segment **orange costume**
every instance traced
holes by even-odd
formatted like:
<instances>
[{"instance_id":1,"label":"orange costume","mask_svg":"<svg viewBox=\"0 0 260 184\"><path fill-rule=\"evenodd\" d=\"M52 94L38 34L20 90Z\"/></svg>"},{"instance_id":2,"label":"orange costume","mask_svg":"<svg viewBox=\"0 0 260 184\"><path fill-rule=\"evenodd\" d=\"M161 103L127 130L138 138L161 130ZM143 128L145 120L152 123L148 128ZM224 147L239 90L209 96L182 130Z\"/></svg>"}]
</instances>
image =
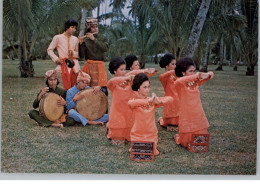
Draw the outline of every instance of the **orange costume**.
<instances>
[{"instance_id":1,"label":"orange costume","mask_svg":"<svg viewBox=\"0 0 260 184\"><path fill-rule=\"evenodd\" d=\"M165 96L171 96L173 99L173 103L164 105L163 120L163 124L160 125L165 127L168 125L166 124L174 125L178 125L179 111L179 98L176 90L175 83L175 81L179 78L175 75L175 71L173 70L171 70L160 75L159 78L161 82L165 92Z\"/></svg>"},{"instance_id":2,"label":"orange costume","mask_svg":"<svg viewBox=\"0 0 260 184\"><path fill-rule=\"evenodd\" d=\"M196 74L184 77L179 78L175 83L178 94L180 101L179 127L179 134L176 134L174 137L177 144L181 144L183 147L187 147L187 144L190 143L192 134L208 134L207 128L209 127L209 124L204 112L201 102L199 88L201 85L212 78L214 74L212 73L211 77L205 80L200 81L198 80L198 76Z\"/></svg>"},{"instance_id":3,"label":"orange costume","mask_svg":"<svg viewBox=\"0 0 260 184\"><path fill-rule=\"evenodd\" d=\"M110 110L109 121L107 125L109 129L109 134L108 132L107 138L116 139L116 140L123 139L130 140L130 131L133 125L132 115L132 111L129 107L128 105L128 101L135 96L136 96L136 92L133 91L131 87L131 82L127 82L125 77L115 77L111 79L110 79L107 84L107 88L111 91L112 97L112 102Z\"/></svg>"},{"instance_id":4,"label":"orange costume","mask_svg":"<svg viewBox=\"0 0 260 184\"><path fill-rule=\"evenodd\" d=\"M67 90L75 85L78 73L80 70L80 66L78 60L74 58L78 58L78 46L79 42L77 37L73 36L68 37L63 33L64 34L55 35L47 50L48 54L55 63L59 59L63 61L63 65L57 65L56 70L63 73L62 74L63 87L67 92ZM66 58L70 58L74 60L75 65L72 69L67 67L65 63ZM57 49L59 57L55 55L54 51L55 47ZM72 56L69 56L69 50L72 50Z\"/></svg>"},{"instance_id":5,"label":"orange costume","mask_svg":"<svg viewBox=\"0 0 260 184\"><path fill-rule=\"evenodd\" d=\"M107 84L107 77L104 61L90 60L89 58L86 62L85 66L83 67L82 71L89 74L90 75L92 79L90 85L91 86L106 86Z\"/></svg>"},{"instance_id":6,"label":"orange costume","mask_svg":"<svg viewBox=\"0 0 260 184\"><path fill-rule=\"evenodd\" d=\"M173 101L172 97L161 97L159 98L162 102L162 104L155 105L154 103L150 103L148 102L148 98L144 99L132 99L128 101L128 105L133 109L134 123L133 127L132 127L130 135L131 141L135 142L142 141L149 142L153 142L154 144L154 154L158 156L159 152L157 149L158 136L158 132L155 121L155 109L161 106L162 105L172 103Z\"/></svg>"}]
</instances>

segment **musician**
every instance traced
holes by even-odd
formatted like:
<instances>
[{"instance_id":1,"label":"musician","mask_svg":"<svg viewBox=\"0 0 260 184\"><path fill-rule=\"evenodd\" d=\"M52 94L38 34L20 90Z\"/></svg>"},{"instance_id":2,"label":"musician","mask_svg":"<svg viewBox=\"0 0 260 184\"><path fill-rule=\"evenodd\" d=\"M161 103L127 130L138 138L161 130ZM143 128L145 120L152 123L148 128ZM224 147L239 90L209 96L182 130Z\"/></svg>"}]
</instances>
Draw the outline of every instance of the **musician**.
<instances>
[{"instance_id":1,"label":"musician","mask_svg":"<svg viewBox=\"0 0 260 184\"><path fill-rule=\"evenodd\" d=\"M40 115L39 111L35 110L35 109L39 107L39 105L40 101L45 94L51 92L55 93L61 96L61 99L57 101L58 105L63 106L65 107L66 103L65 98L66 100L66 91L63 89L58 87L59 82L58 79L57 71L55 70L48 70L45 74L46 84L47 86L42 89L37 95L36 99L34 100L33 105L34 110L32 110L28 113L31 119L34 119L37 123L39 125L44 127L48 127L50 126L63 128L63 124L65 126L70 126L75 124L76 122L71 118L70 118L64 114L60 119L53 122L46 119L42 116Z\"/></svg>"},{"instance_id":2,"label":"musician","mask_svg":"<svg viewBox=\"0 0 260 184\"><path fill-rule=\"evenodd\" d=\"M84 58L85 56L86 61L85 65L82 70L84 72L89 74L92 80L91 81L90 86L95 88L94 89L94 93L96 93L103 88L102 91L104 91L107 96L107 88L105 87L107 83L107 76L105 67L104 63L105 59L105 54L108 50L108 45L104 36L99 34L98 21L99 20L91 18L86 20L86 24L87 30L86 34L82 36L79 36L79 54L80 58Z\"/></svg>"},{"instance_id":3,"label":"musician","mask_svg":"<svg viewBox=\"0 0 260 184\"><path fill-rule=\"evenodd\" d=\"M98 125L102 125L106 122L107 122L109 118L108 114L104 114L101 118L93 121L90 121L84 117L80 114L74 109L78 101L84 98L84 96L79 94L79 92L85 89L89 88L89 86L91 78L87 73L80 71L77 78L77 82L76 85L75 85L67 91L67 95L66 99L67 103L67 108L69 111L68 113L69 117L73 118L76 122L80 122L84 126L87 124Z\"/></svg>"},{"instance_id":4,"label":"musician","mask_svg":"<svg viewBox=\"0 0 260 184\"><path fill-rule=\"evenodd\" d=\"M61 34L55 35L47 50L48 54L51 58L57 65L56 70L62 73L62 77L63 87L66 91L70 88L74 86L76 83L77 75L80 70L80 66L78 60L75 58L78 58L78 47L79 41L77 37L73 36L73 35L76 31L77 25L78 25L77 21L73 19L70 19L65 22L65 31ZM73 60L74 64L73 68L69 68L65 63L66 59L70 59L69 58ZM57 49L58 53L58 56L54 53L54 49Z\"/></svg>"},{"instance_id":5,"label":"musician","mask_svg":"<svg viewBox=\"0 0 260 184\"><path fill-rule=\"evenodd\" d=\"M136 97L128 101L128 105L133 111L134 121L133 126L130 133L130 138L131 142L137 142L141 141L150 142L154 143L154 155L158 155L160 153L157 149L158 135L158 131L155 122L155 111L157 107L174 102L173 101L172 97L158 97L153 93L151 97L149 97L150 86L150 82L148 76L143 73L135 75L132 86L132 90L138 93Z\"/></svg>"}]
</instances>

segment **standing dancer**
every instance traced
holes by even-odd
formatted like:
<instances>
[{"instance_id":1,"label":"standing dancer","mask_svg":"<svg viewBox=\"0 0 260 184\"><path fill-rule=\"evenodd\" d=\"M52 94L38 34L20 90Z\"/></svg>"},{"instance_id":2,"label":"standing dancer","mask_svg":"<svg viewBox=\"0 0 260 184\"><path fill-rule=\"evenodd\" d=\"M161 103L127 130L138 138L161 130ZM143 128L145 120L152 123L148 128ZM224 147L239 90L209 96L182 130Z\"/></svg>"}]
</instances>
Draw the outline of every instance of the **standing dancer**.
<instances>
[{"instance_id":1,"label":"standing dancer","mask_svg":"<svg viewBox=\"0 0 260 184\"><path fill-rule=\"evenodd\" d=\"M72 19L70 19L65 22L65 30L63 34L55 35L47 50L48 54L51 58L57 65L56 70L60 72L62 72L62 77L63 87L66 91L70 88L76 84L77 75L80 70L80 66L78 60L75 58L78 58L78 44L79 42L77 37L73 36L76 30L78 24L76 20ZM72 59L74 62L74 66L71 68L68 67L66 63L66 59ZM54 50L55 49L57 49L59 57L55 55Z\"/></svg>"},{"instance_id":2,"label":"standing dancer","mask_svg":"<svg viewBox=\"0 0 260 184\"><path fill-rule=\"evenodd\" d=\"M148 76L143 73L139 73L141 74L137 74L134 78L132 87L133 91L137 91L137 95L135 98L128 101L128 105L133 109L134 120L134 124L131 130L130 137L131 142L137 142L141 141L150 142L154 143L154 155L158 155L160 153L157 149L158 136L158 132L155 121L155 109L162 105L170 103L172 103L172 97L162 97L158 98L153 92L152 97L148 97L150 89L150 82Z\"/></svg>"},{"instance_id":3,"label":"standing dancer","mask_svg":"<svg viewBox=\"0 0 260 184\"><path fill-rule=\"evenodd\" d=\"M165 96L169 96L173 97L173 103L165 105L164 108L163 115L163 119L161 116L158 120L161 126L166 127L168 126L166 125L178 125L179 111L179 100L177 92L175 86L175 82L178 78L175 74L176 61L174 56L171 54L165 54L161 59L159 63L161 68L165 68L165 73L161 74L159 77L165 92Z\"/></svg>"},{"instance_id":4,"label":"standing dancer","mask_svg":"<svg viewBox=\"0 0 260 184\"><path fill-rule=\"evenodd\" d=\"M179 79L177 79L175 83L179 98L180 102L179 127L179 133L174 136L176 143L181 145L186 148L190 142L192 138L192 134L208 134L207 128L210 126L204 112L201 102L199 88L202 84L209 80L213 78L214 75L213 72L201 73L202 72L195 73L195 64L191 58L186 57L181 59L177 62L175 72Z\"/></svg>"}]
</instances>

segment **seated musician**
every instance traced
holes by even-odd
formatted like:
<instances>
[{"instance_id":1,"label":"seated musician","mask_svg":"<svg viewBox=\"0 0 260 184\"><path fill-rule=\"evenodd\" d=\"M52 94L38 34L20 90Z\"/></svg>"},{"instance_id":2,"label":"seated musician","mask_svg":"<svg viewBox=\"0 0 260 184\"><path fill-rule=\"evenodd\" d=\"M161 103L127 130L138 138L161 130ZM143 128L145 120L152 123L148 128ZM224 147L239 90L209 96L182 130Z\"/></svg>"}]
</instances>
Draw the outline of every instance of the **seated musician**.
<instances>
[{"instance_id":1,"label":"seated musician","mask_svg":"<svg viewBox=\"0 0 260 184\"><path fill-rule=\"evenodd\" d=\"M91 78L87 73L80 71L77 78L77 82L76 85L68 90L67 93L66 102L67 100L67 108L69 111L68 113L69 117L73 118L76 122L81 122L84 127L87 124L98 125L102 125L107 122L109 118L108 114L104 114L101 118L93 121L90 121L84 117L80 114L74 109L78 101L84 98L84 96L79 94L79 92L85 89L89 88Z\"/></svg>"},{"instance_id":2,"label":"seated musician","mask_svg":"<svg viewBox=\"0 0 260 184\"><path fill-rule=\"evenodd\" d=\"M74 125L76 122L71 118L70 118L64 114L61 118L53 122L47 119L40 115L39 111L35 110L35 109L39 107L39 105L40 101L45 94L49 92L52 92L57 94L61 96L61 99L57 101L58 105L66 107L65 106L66 104L66 100L65 102L66 96L66 91L63 89L58 87L59 82L58 79L57 71L55 70L48 70L45 74L46 84L47 86L45 87L38 93L36 98L33 103L33 108L35 108L28 113L31 119L34 119L37 123L39 125L45 127L50 127L48 126L57 127L63 128L63 125L66 126ZM66 110L65 108L63 109Z\"/></svg>"}]
</instances>

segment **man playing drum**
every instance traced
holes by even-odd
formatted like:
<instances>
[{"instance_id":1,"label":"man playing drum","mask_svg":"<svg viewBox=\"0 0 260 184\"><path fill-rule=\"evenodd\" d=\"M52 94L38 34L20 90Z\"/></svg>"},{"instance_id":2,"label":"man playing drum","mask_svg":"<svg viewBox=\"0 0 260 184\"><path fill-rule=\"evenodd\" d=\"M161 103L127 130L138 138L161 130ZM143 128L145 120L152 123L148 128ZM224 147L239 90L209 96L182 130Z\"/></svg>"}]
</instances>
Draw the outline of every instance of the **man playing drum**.
<instances>
[{"instance_id":1,"label":"man playing drum","mask_svg":"<svg viewBox=\"0 0 260 184\"><path fill-rule=\"evenodd\" d=\"M63 87L66 91L70 88L74 86L76 83L77 75L80 70L80 66L78 60L75 58L78 58L78 47L79 41L77 37L73 36L73 35L76 31L77 25L78 25L77 21L73 19L69 19L65 24L65 29L64 33L56 35L54 37L47 50L48 54L51 58L57 65L56 70L60 72L62 72L62 77ZM74 66L70 69L66 64L66 59L70 59L74 61ZM59 57L55 55L54 51L55 47L57 49Z\"/></svg>"},{"instance_id":2,"label":"man playing drum","mask_svg":"<svg viewBox=\"0 0 260 184\"><path fill-rule=\"evenodd\" d=\"M41 99L50 92L54 93L60 96L60 99L57 100L57 104L58 106L62 106L64 107L66 104L65 97L66 99L66 91L56 86L59 84L58 78L56 70L48 70L45 74L46 83L47 87L44 87L38 94L36 98L33 103L33 108L38 108L40 103ZM35 120L36 121L38 125L45 127L53 126L54 127L58 127L62 128L64 123L64 126L68 126L73 125L76 123L72 118L70 118L62 113L63 115L58 119L53 122L45 118L44 116L40 115L39 111L35 110L31 110L28 114L29 114L30 118ZM65 111L65 108L63 108L63 112Z\"/></svg>"},{"instance_id":3,"label":"man playing drum","mask_svg":"<svg viewBox=\"0 0 260 184\"><path fill-rule=\"evenodd\" d=\"M82 100L85 96L78 93L85 89L89 88L89 86L91 78L87 73L80 71L77 78L77 84L75 85L67 91L66 102L67 100L67 108L69 111L68 113L69 117L73 118L76 122L81 122L84 127L87 124L98 125L102 125L106 122L107 122L109 118L108 114L105 114L100 118L96 120L91 121L86 118L80 114L77 110L73 109L76 107L78 101ZM88 108L92 108L90 107L85 107Z\"/></svg>"},{"instance_id":4,"label":"man playing drum","mask_svg":"<svg viewBox=\"0 0 260 184\"><path fill-rule=\"evenodd\" d=\"M107 90L105 86L106 86L107 82L107 76L104 63L105 59L105 54L108 50L108 45L105 38L104 39L103 35L97 34L99 33L98 24L98 20L93 18L91 18L86 20L86 25L87 29L86 34L82 36L80 34L79 39L79 54L80 58L84 58L85 56L86 61L85 65L82 70L84 72L89 74L92 80L91 81L90 86L94 88L94 92L95 94L102 89L105 93L107 96ZM84 41L85 38L85 43Z\"/></svg>"}]
</instances>

